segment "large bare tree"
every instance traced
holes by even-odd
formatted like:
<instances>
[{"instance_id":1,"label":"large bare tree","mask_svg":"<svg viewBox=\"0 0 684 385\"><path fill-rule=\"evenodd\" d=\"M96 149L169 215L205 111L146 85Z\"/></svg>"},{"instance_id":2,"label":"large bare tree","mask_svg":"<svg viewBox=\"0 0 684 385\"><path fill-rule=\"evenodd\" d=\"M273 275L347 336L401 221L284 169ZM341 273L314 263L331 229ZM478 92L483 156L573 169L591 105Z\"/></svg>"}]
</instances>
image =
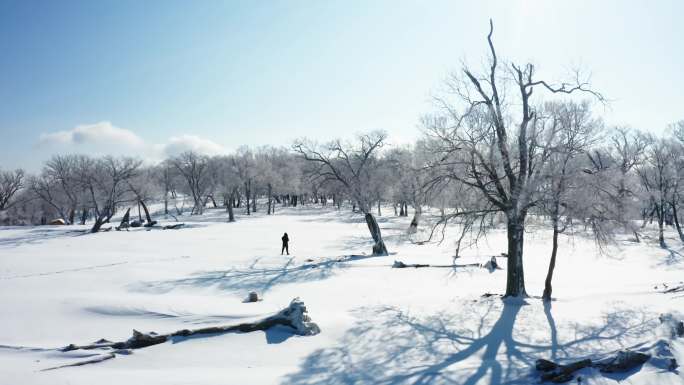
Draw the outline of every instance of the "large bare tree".
<instances>
[{"instance_id":1,"label":"large bare tree","mask_svg":"<svg viewBox=\"0 0 684 385\"><path fill-rule=\"evenodd\" d=\"M443 155L436 165L444 168L444 175L477 191L488 204L483 210L501 212L505 215L507 234L507 279L505 296L526 296L523 263L523 253L525 221L530 209L540 202L538 191L542 176L541 172L549 158L549 149L543 147L540 126L536 124L537 114L531 98L535 90L539 89L555 94L571 94L577 92L586 92L604 101L602 95L591 90L577 72L574 81L557 85L536 78L535 67L529 63L521 66L511 63L507 65L499 60L493 42L493 24L490 19L490 28L487 38L490 56L489 67L480 74L467 66L450 78L446 85L457 100L453 102L448 98L437 98L437 102L445 112L444 116L426 120L426 127L430 136L438 139Z\"/></svg>"}]
</instances>

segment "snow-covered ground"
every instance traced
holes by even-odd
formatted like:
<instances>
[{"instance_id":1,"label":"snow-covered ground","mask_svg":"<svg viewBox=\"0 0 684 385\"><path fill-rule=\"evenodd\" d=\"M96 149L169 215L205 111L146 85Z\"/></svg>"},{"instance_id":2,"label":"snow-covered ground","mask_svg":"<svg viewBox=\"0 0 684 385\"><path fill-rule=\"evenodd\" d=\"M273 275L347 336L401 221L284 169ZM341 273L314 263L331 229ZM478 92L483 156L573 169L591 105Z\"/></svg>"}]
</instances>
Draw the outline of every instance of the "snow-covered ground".
<instances>
[{"instance_id":1,"label":"snow-covered ground","mask_svg":"<svg viewBox=\"0 0 684 385\"><path fill-rule=\"evenodd\" d=\"M554 303L546 308L538 298L528 298L524 304L505 302L497 297L481 297L485 293L503 293L506 270L488 271L479 267L391 269L394 259L409 263L451 264L457 230L448 230L444 243L414 244L405 233L410 219L388 215L378 218L391 256L370 258L370 238L362 216L345 211L310 206L282 209L270 217L262 211L250 217L239 215L236 223L226 223L226 212L211 209L202 217L179 217L188 225L180 230L136 229L85 234L81 226L0 227L0 384L472 384L537 383L533 362L539 357L566 362L588 357L599 358L622 348L647 348L661 339L659 314L684 311L684 295L659 293L663 283L672 285L684 280L684 259L679 241L670 233L670 250L659 249L647 232L641 245L620 240L608 255L599 255L591 239L562 236L554 283ZM168 333L179 329L232 324L264 318L287 306L294 297L301 297L322 333L314 336L295 336L282 326L263 332L218 334L179 338L95 364L46 371L42 370L103 355L103 351L57 351L70 343L87 344L103 338L113 341L127 340L133 329ZM527 290L530 295L541 295L550 252L550 232L540 225L531 225L526 235L525 260ZM580 372L584 384L684 384L684 375L649 362L635 371L619 375L604 375L591 368ZM475 246L462 251L458 264L482 263L505 250L505 233L495 230ZM291 256L280 256L280 236L287 231L291 240ZM675 358L684 363L682 339L671 341ZM255 304L242 302L251 290L264 298Z\"/></svg>"}]
</instances>

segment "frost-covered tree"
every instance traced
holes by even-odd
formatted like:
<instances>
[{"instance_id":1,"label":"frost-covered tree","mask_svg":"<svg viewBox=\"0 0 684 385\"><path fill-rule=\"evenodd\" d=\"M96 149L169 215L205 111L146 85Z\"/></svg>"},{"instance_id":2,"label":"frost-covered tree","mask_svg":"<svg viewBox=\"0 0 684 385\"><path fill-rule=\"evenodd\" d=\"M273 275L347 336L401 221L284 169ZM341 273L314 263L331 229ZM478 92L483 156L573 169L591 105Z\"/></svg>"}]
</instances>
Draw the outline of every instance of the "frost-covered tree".
<instances>
[{"instance_id":1,"label":"frost-covered tree","mask_svg":"<svg viewBox=\"0 0 684 385\"><path fill-rule=\"evenodd\" d=\"M175 198L176 187L178 180L179 174L177 170L169 159L166 159L154 167L152 171L152 178L160 194L164 204L164 214L169 215L168 207L170 198Z\"/></svg>"},{"instance_id":2,"label":"frost-covered tree","mask_svg":"<svg viewBox=\"0 0 684 385\"><path fill-rule=\"evenodd\" d=\"M650 134L647 138L647 145L645 153L645 161L636 170L641 182L647 193L649 206L652 214L656 218L658 226L658 238L660 246L665 248L664 229L665 220L669 207L668 198L672 192L673 184L676 176L676 172L674 168L671 147L671 143L663 138L657 138Z\"/></svg>"},{"instance_id":3,"label":"frost-covered tree","mask_svg":"<svg viewBox=\"0 0 684 385\"><path fill-rule=\"evenodd\" d=\"M251 212L256 205L255 199L252 194L255 194L254 181L256 170L253 151L246 146L241 146L232 158L235 169L243 185L246 202L246 214L251 216Z\"/></svg>"},{"instance_id":4,"label":"frost-covered tree","mask_svg":"<svg viewBox=\"0 0 684 385\"><path fill-rule=\"evenodd\" d=\"M602 95L590 90L587 83L580 80L579 76L571 83L552 85L545 81L536 79L535 67L531 64L520 65L502 63L497 56L492 39L493 25L490 20L490 30L487 38L490 54L489 67L480 74L466 65L461 72L452 76L446 84L455 101L445 98L437 99L444 113L439 116L425 119L425 124L430 136L441 144L441 160L436 164L448 178L468 186L479 193L482 200L489 203L482 208L485 212L496 211L503 213L507 223L507 280L505 296L526 296L524 280L523 253L525 222L530 209L540 202L539 188L545 163L548 159L539 144L543 142L540 136L541 132L534 122L538 117L531 98L535 90L545 91L555 94L569 94L577 92L587 92L602 100Z\"/></svg>"},{"instance_id":5,"label":"frost-covered tree","mask_svg":"<svg viewBox=\"0 0 684 385\"><path fill-rule=\"evenodd\" d=\"M563 233L572 219L578 214L576 202L572 202L572 197L580 187L582 182L581 178L583 173L580 161L584 159L584 155L595 143L602 122L593 119L588 102L580 103L567 102L563 103L548 103L540 110L536 124L540 125L543 132L541 138L545 141L543 150L548 158L545 165L542 193L542 201L539 205L543 212L549 216L552 229L552 249L542 298L546 301L550 301L552 293L552 281L555 268L558 248L558 235Z\"/></svg>"},{"instance_id":6,"label":"frost-covered tree","mask_svg":"<svg viewBox=\"0 0 684 385\"><path fill-rule=\"evenodd\" d=\"M408 229L409 233L415 233L419 225L423 207L428 201L428 183L432 176L432 168L427 167L428 161L427 151L424 142L419 142L413 147L396 148L388 151L385 157L392 173L392 183L394 199L403 204L407 202L414 208L414 215L411 221ZM402 213L407 215L405 207L402 207Z\"/></svg>"},{"instance_id":7,"label":"frost-covered tree","mask_svg":"<svg viewBox=\"0 0 684 385\"><path fill-rule=\"evenodd\" d=\"M204 209L206 196L211 189L212 183L210 166L210 157L196 153L192 151L187 151L169 160L181 176L185 182L184 186L186 190L191 196L193 200L193 205L192 214L202 214Z\"/></svg>"},{"instance_id":8,"label":"frost-covered tree","mask_svg":"<svg viewBox=\"0 0 684 385\"><path fill-rule=\"evenodd\" d=\"M340 140L335 140L324 145L317 145L307 140L297 140L292 148L306 160L316 165L316 173L321 181L328 181L341 184L365 216L365 219L374 242L373 255L388 255L387 249L382 238L380 228L372 212L372 204L375 200L372 188L374 172L379 165L377 152L385 144L386 134L380 131L376 131L371 133L359 135L356 142L344 142Z\"/></svg>"},{"instance_id":9,"label":"frost-covered tree","mask_svg":"<svg viewBox=\"0 0 684 385\"><path fill-rule=\"evenodd\" d=\"M109 221L119 207L125 203L134 201L135 197L130 188L129 182L140 173L141 160L126 157L118 158L110 156L99 158L80 157L76 169L78 181L86 191L87 198L95 216L95 221L90 232L98 232L103 224Z\"/></svg>"},{"instance_id":10,"label":"frost-covered tree","mask_svg":"<svg viewBox=\"0 0 684 385\"><path fill-rule=\"evenodd\" d=\"M241 187L241 181L238 173L236 169L234 160L232 156L220 156L213 159L215 163L215 167L217 178L216 189L223 198L224 205L229 215L229 222L234 222L235 220L234 209L237 203L236 203L238 192Z\"/></svg>"}]
</instances>

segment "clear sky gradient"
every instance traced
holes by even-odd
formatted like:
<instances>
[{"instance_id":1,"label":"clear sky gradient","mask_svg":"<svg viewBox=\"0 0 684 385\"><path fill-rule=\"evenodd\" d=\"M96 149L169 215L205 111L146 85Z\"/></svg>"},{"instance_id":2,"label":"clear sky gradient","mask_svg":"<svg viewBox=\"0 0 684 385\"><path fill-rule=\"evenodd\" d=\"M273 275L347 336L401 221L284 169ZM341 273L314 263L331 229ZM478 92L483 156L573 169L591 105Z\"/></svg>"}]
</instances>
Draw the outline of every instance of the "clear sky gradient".
<instances>
[{"instance_id":1,"label":"clear sky gradient","mask_svg":"<svg viewBox=\"0 0 684 385\"><path fill-rule=\"evenodd\" d=\"M73 1L0 1L0 168L38 169L41 161L56 152L126 153L151 159L191 147L213 154L242 145L288 145L297 137L306 136L321 140L373 129L385 129L396 142L409 141L421 135L417 126L420 115L433 109L430 98L450 71L459 69L462 59L476 66L484 64L489 17L495 20L495 43L502 57L519 62L533 61L546 79L560 80L575 66L591 71L593 86L612 100L608 110L598 109L609 124L627 124L640 129L661 133L670 122L684 118L684 1L181 1L123 0Z\"/></svg>"}]
</instances>

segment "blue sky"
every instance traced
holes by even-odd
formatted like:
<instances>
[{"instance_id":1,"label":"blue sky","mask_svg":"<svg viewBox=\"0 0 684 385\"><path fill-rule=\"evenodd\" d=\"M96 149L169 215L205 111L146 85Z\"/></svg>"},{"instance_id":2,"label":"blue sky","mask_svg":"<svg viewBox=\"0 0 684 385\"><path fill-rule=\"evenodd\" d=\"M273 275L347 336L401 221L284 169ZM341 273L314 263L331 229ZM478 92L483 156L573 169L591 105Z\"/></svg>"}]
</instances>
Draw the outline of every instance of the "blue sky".
<instances>
[{"instance_id":1,"label":"blue sky","mask_svg":"<svg viewBox=\"0 0 684 385\"><path fill-rule=\"evenodd\" d=\"M532 61L545 79L561 79L577 66L591 72L593 85L613 100L608 109L598 109L609 124L627 124L640 129L661 133L668 123L684 118L684 34L683 1L296 1L13 1L0 1L0 168L24 167L35 171L52 152L128 153L150 159L191 147L211 154L233 149L241 145L288 145L297 137L306 136L321 140L373 129L385 129L396 142L409 141L421 135L417 126L420 115L433 109L429 99L450 71L458 70L463 59L476 67L483 64L487 54L485 40L490 16L495 22L495 42L501 56L520 62Z\"/></svg>"}]
</instances>

